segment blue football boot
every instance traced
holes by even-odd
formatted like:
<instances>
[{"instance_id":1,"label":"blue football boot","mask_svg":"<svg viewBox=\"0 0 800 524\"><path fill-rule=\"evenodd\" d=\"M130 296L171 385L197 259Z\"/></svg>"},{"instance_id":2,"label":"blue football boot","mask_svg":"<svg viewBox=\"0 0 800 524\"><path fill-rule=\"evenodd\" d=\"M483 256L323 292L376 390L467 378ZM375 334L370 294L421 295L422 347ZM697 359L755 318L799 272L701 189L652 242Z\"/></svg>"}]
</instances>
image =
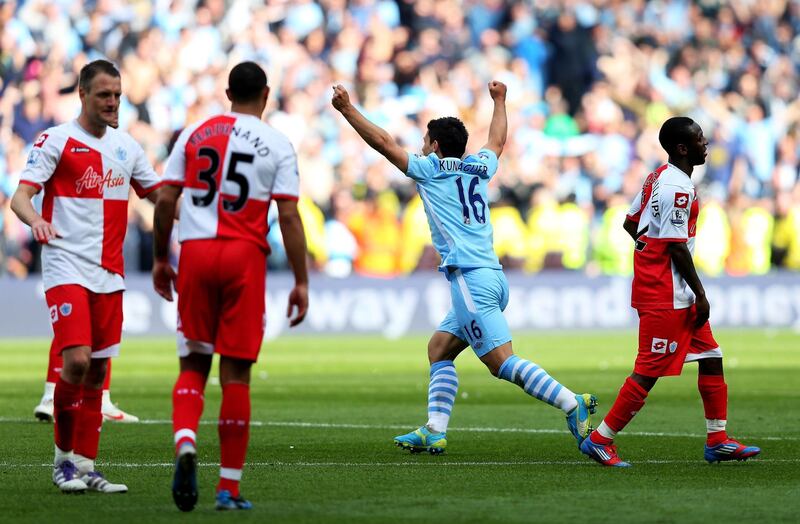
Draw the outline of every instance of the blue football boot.
<instances>
[{"instance_id":1,"label":"blue football boot","mask_svg":"<svg viewBox=\"0 0 800 524\"><path fill-rule=\"evenodd\" d=\"M583 453L604 466L619 467L630 467L630 464L622 460L617 453L616 446L612 444L606 445L596 444L587 436L580 445L579 448Z\"/></svg>"},{"instance_id":2,"label":"blue football boot","mask_svg":"<svg viewBox=\"0 0 800 524\"><path fill-rule=\"evenodd\" d=\"M578 405L566 415L566 419L568 428L576 440L579 448L583 442L593 430L591 423L591 414L595 413L597 405L597 400L595 396L590 394L574 395Z\"/></svg>"},{"instance_id":3,"label":"blue football boot","mask_svg":"<svg viewBox=\"0 0 800 524\"><path fill-rule=\"evenodd\" d=\"M216 495L216 501L215 506L216 510L247 510L252 509L252 504L241 496L233 497L229 490L221 490Z\"/></svg>"},{"instance_id":4,"label":"blue football boot","mask_svg":"<svg viewBox=\"0 0 800 524\"><path fill-rule=\"evenodd\" d=\"M395 445L412 453L419 453L428 452L433 455L437 455L444 452L447 444L446 436L446 432L436 433L431 432L425 425L418 429L407 434L394 437L394 441Z\"/></svg>"},{"instance_id":5,"label":"blue football boot","mask_svg":"<svg viewBox=\"0 0 800 524\"><path fill-rule=\"evenodd\" d=\"M746 446L733 439L729 438L727 440L715 446L711 446L706 445L704 448L704 459L710 463L735 460L739 461L743 461L756 456L762 452L760 448L753 446Z\"/></svg>"}]
</instances>

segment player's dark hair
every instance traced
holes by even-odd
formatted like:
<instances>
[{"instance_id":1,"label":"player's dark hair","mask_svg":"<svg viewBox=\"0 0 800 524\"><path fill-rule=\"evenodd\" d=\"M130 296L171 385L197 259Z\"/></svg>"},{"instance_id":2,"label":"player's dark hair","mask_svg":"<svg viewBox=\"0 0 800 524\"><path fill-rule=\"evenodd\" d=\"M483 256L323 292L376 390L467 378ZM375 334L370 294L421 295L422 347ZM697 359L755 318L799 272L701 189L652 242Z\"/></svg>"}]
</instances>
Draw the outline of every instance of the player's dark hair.
<instances>
[{"instance_id":1,"label":"player's dark hair","mask_svg":"<svg viewBox=\"0 0 800 524\"><path fill-rule=\"evenodd\" d=\"M89 93L92 80L99 74L103 73L113 77L119 78L121 76L119 71L114 64L106 60L101 59L90 62L82 67L79 74L79 87Z\"/></svg>"},{"instance_id":2,"label":"player's dark hair","mask_svg":"<svg viewBox=\"0 0 800 524\"><path fill-rule=\"evenodd\" d=\"M452 117L444 117L429 121L427 125L428 134L431 142L435 140L439 143L439 149L445 157L450 157L461 158L464 154L466 148L468 137L468 133L463 123L458 118Z\"/></svg>"},{"instance_id":3,"label":"player's dark hair","mask_svg":"<svg viewBox=\"0 0 800 524\"><path fill-rule=\"evenodd\" d=\"M246 61L236 65L230 72L228 80L228 87L231 99L234 102L245 103L257 100L267 86L267 76L263 69L257 64L251 61Z\"/></svg>"},{"instance_id":4,"label":"player's dark hair","mask_svg":"<svg viewBox=\"0 0 800 524\"><path fill-rule=\"evenodd\" d=\"M672 155L676 150L678 144L688 145L694 138L692 127L695 123L690 117L672 117L665 121L660 130L658 138L662 147L668 154Z\"/></svg>"}]
</instances>

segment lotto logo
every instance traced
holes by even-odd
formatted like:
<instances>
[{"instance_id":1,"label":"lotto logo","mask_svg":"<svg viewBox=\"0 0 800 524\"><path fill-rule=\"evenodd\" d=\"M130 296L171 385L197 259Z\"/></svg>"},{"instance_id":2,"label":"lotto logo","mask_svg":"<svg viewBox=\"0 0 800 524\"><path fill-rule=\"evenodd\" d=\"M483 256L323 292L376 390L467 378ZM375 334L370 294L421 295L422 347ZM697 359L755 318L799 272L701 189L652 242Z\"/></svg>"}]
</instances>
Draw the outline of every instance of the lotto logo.
<instances>
[{"instance_id":1,"label":"lotto logo","mask_svg":"<svg viewBox=\"0 0 800 524\"><path fill-rule=\"evenodd\" d=\"M49 308L50 318L51 324L52 324L58 321L59 317L58 312L58 308L55 304Z\"/></svg>"},{"instance_id":2,"label":"lotto logo","mask_svg":"<svg viewBox=\"0 0 800 524\"><path fill-rule=\"evenodd\" d=\"M651 352L665 354L667 349L668 339L654 338L653 337L651 347Z\"/></svg>"},{"instance_id":3,"label":"lotto logo","mask_svg":"<svg viewBox=\"0 0 800 524\"><path fill-rule=\"evenodd\" d=\"M46 133L42 133L36 140L33 145L33 147L37 147L41 148L45 142L49 135Z\"/></svg>"},{"instance_id":4,"label":"lotto logo","mask_svg":"<svg viewBox=\"0 0 800 524\"><path fill-rule=\"evenodd\" d=\"M688 207L689 199L689 195L685 193L676 193L675 195L674 204L676 208L682 208L684 209Z\"/></svg>"}]
</instances>

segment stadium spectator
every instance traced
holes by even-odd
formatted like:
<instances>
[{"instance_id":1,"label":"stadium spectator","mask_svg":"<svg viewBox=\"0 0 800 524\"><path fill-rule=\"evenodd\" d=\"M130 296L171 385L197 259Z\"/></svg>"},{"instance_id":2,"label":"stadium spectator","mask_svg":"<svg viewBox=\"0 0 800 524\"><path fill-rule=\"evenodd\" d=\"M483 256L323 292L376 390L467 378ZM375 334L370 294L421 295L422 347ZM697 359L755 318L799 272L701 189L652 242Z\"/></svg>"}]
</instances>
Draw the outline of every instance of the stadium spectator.
<instances>
[{"instance_id":1,"label":"stadium spectator","mask_svg":"<svg viewBox=\"0 0 800 524\"><path fill-rule=\"evenodd\" d=\"M659 165L658 126L672 114L687 113L703 124L711 140L708 164L696 174L698 190L717 199L732 223L741 212L738 196L771 200L770 208L798 187L798 148L800 76L800 19L795 1L775 0L766 9L748 0L725 2L608 2L603 0L534 2L427 0L416 2L386 0L277 2L196 0L131 2L39 1L5 1L0 8L0 93L0 144L10 144L4 169L24 163L33 138L46 124L67 122L78 113L76 73L86 61L103 56L120 65L127 88L120 110L120 126L148 144L147 151L154 164L164 159L168 138L176 130L221 111L226 103L219 73L248 58L264 64L275 84L266 119L289 135L302 165L319 173L313 185L305 181L302 190L331 218L330 200L334 190L357 192L375 158L327 108L325 90L338 81L354 89L368 116L407 146L421 143L417 122L455 113L478 135L491 110L478 94L483 83L496 76L509 85L509 152L500 165L503 175L490 194L497 196L511 190L519 212L527 218L533 190L545 185L561 205L572 195L595 232L612 200L632 198L641 185L643 174ZM20 276L36 270L36 257L18 237L19 225L12 216L4 227L6 260ZM389 183L404 207L410 200L413 187L399 176ZM581 268L603 267L591 258L600 252L589 238ZM131 269L137 267L134 251L146 249L146 242L129 248ZM529 271L543 267L536 254L523 265ZM405 260L397 264L407 272L418 266ZM725 261L738 272L751 270ZM286 267L286 261L275 259L270 264Z\"/></svg>"}]
</instances>

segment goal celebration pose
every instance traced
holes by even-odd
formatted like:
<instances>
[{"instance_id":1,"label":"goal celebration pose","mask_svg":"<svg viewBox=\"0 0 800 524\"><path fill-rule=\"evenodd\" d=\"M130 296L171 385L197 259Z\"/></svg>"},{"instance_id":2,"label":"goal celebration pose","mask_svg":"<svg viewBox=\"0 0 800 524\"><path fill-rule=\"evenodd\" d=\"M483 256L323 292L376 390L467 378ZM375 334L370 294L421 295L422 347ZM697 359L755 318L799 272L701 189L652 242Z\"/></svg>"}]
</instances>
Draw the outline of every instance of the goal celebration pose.
<instances>
[{"instance_id":1,"label":"goal celebration pose","mask_svg":"<svg viewBox=\"0 0 800 524\"><path fill-rule=\"evenodd\" d=\"M431 365L428 395L428 422L417 430L394 438L395 445L412 452L442 453L447 445L446 432L458 389L458 377L454 363L455 358L469 345L494 376L517 385L529 395L560 409L566 414L568 428L579 444L590 433L590 414L595 411L596 399L590 394L575 395L539 366L513 354L511 333L503 314L509 299L508 284L493 248L487 193L487 185L496 172L507 135L506 85L493 80L487 86L494 105L487 143L475 154L465 155L468 134L463 123L455 117L439 118L428 122L421 155L410 154L403 150L386 131L368 121L351 103L348 92L340 85L334 87L332 103L364 141L417 183L429 224L434 245L441 258L440 270L450 283L452 305L450 310L429 341L428 356Z\"/></svg>"}]
</instances>

